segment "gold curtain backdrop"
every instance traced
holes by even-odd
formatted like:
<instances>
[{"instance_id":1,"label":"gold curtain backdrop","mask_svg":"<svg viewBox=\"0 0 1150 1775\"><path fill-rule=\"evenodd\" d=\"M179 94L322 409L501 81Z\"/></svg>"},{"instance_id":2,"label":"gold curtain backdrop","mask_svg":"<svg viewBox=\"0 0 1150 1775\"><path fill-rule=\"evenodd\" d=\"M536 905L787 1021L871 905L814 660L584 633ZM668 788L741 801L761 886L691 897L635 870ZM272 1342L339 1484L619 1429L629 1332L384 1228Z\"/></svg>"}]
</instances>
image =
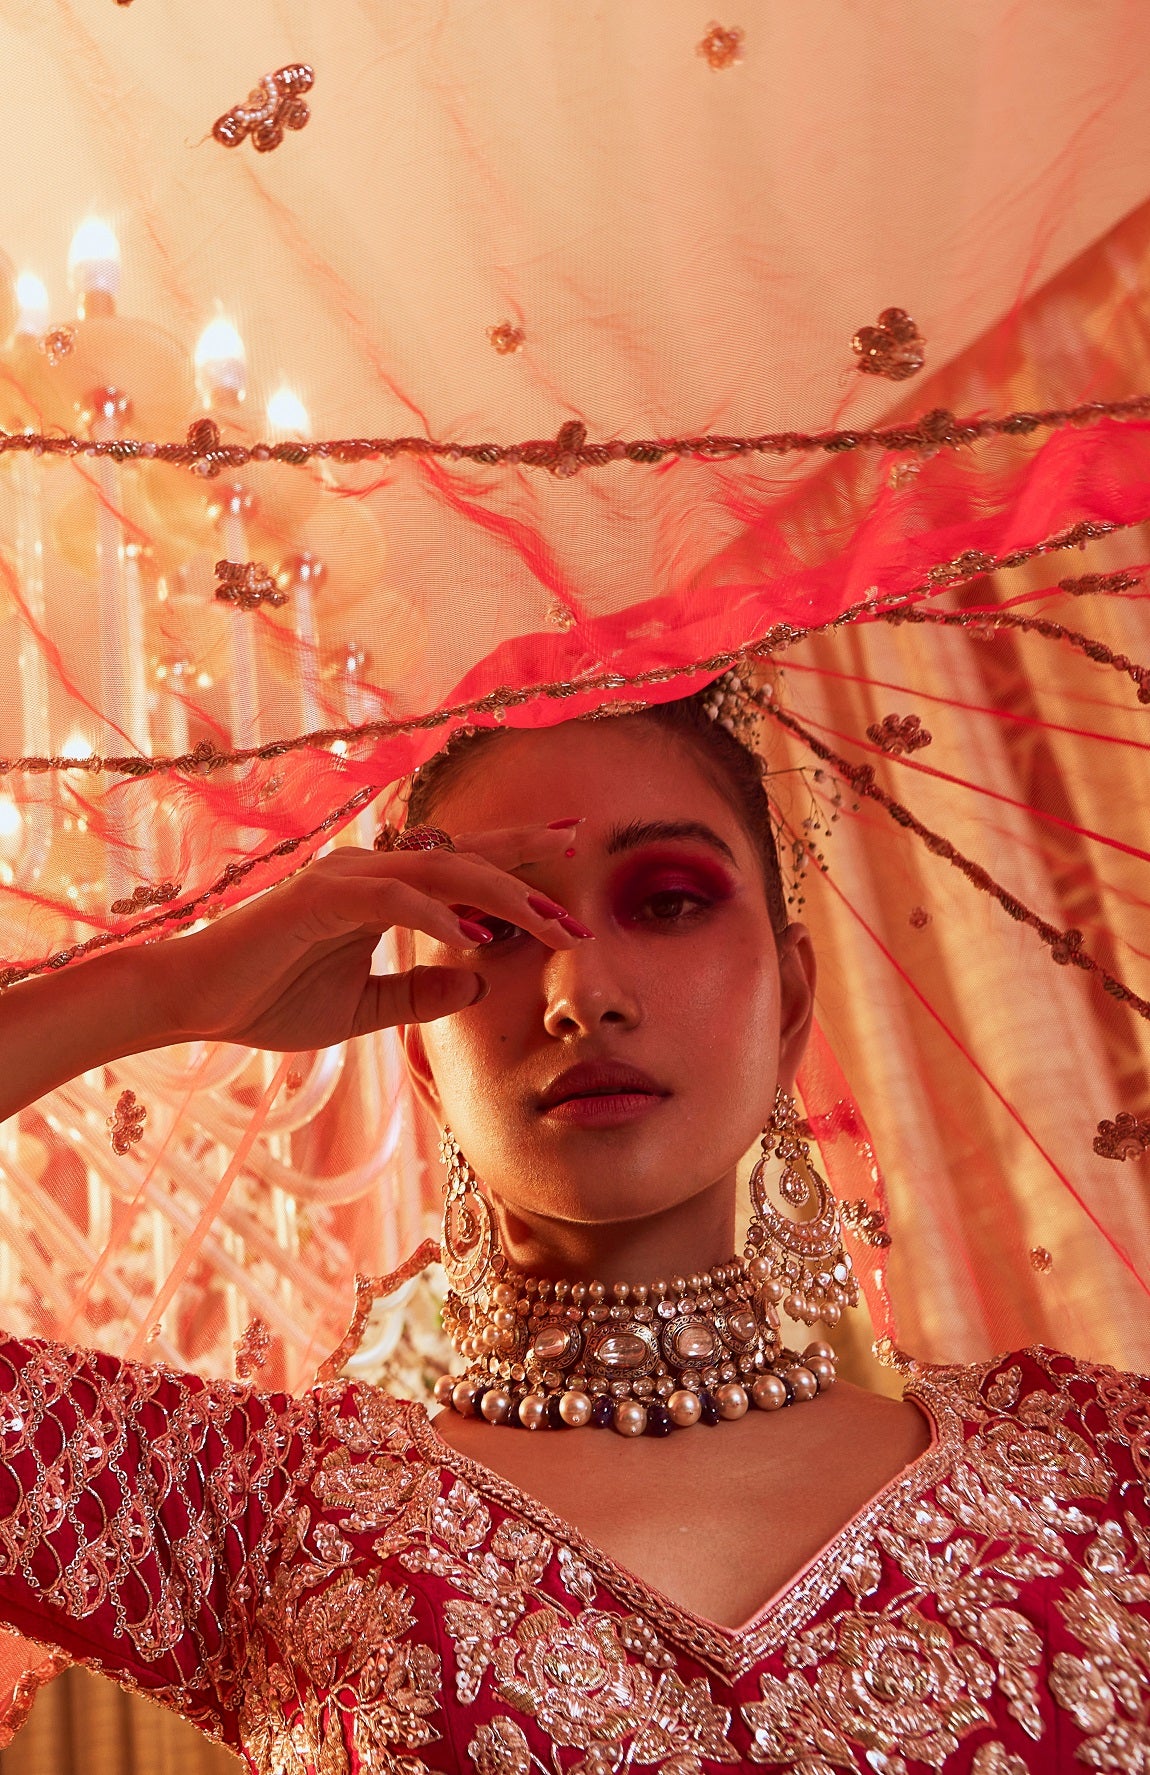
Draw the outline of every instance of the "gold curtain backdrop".
<instances>
[{"instance_id":1,"label":"gold curtain backdrop","mask_svg":"<svg viewBox=\"0 0 1150 1775\"><path fill-rule=\"evenodd\" d=\"M811 924L820 960L818 1052L800 1084L831 1177L890 1225L890 1251L854 1240L869 1305L836 1335L852 1377L897 1392L901 1357L969 1360L1037 1339L1119 1365L1150 1367L1150 963L1144 794L1150 727L1150 404L1105 411L1150 391L1150 16L1141 0L747 5L721 20L689 0L413 0L320 7L302 0L201 0L178 17L152 0L0 0L0 254L0 981L94 943L166 938L279 879L327 843L369 845L403 775L462 721L532 725L697 685L746 646L772 699L761 726L792 910ZM386 1275L437 1227L438 1171L391 1035L317 1054L280 1056L198 1044L128 1060L79 1078L0 1128L0 1311L8 1328L291 1388L305 1386L346 1329L357 1274ZM4 1775L210 1775L232 1759L142 1701L75 1669L44 1688L0 1762ZM350 1370L400 1391L422 1393L441 1348L435 1271L376 1303ZM277 70L259 105L306 102L263 152L235 107ZM7 1688L43 1654L6 1637L0 1653Z\"/></svg>"}]
</instances>

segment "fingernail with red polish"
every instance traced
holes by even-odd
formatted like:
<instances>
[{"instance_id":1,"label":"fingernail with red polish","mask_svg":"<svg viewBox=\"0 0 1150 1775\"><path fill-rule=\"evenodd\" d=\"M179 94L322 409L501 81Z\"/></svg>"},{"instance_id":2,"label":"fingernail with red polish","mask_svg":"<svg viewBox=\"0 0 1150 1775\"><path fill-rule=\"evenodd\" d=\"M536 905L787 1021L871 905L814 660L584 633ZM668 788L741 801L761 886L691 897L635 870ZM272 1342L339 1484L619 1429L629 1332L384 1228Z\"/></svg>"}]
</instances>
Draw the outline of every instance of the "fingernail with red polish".
<instances>
[{"instance_id":1,"label":"fingernail with red polish","mask_svg":"<svg viewBox=\"0 0 1150 1775\"><path fill-rule=\"evenodd\" d=\"M585 939L594 937L594 932L569 915L565 915L556 921L565 932L576 937Z\"/></svg>"},{"instance_id":2,"label":"fingernail with red polish","mask_svg":"<svg viewBox=\"0 0 1150 1775\"><path fill-rule=\"evenodd\" d=\"M470 942L477 944L484 944L493 941L493 933L486 927L476 922L460 918L459 923L460 930Z\"/></svg>"},{"instance_id":3,"label":"fingernail with red polish","mask_svg":"<svg viewBox=\"0 0 1150 1775\"><path fill-rule=\"evenodd\" d=\"M548 823L548 829L555 830L560 830L570 828L583 823L583 817L581 817L566 818L553 821Z\"/></svg>"},{"instance_id":4,"label":"fingernail with red polish","mask_svg":"<svg viewBox=\"0 0 1150 1775\"><path fill-rule=\"evenodd\" d=\"M562 906L544 896L537 894L528 894L527 899L527 905L541 917L552 919L560 919L567 916L566 909Z\"/></svg>"}]
</instances>

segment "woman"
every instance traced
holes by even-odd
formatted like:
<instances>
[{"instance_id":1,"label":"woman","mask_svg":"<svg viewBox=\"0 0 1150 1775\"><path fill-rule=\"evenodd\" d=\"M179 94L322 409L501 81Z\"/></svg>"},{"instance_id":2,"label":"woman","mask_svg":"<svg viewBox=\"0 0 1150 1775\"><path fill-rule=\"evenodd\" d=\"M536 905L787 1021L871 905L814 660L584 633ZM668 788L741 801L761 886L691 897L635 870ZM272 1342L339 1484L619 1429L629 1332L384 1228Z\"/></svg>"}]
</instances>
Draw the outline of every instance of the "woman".
<instances>
[{"instance_id":1,"label":"woman","mask_svg":"<svg viewBox=\"0 0 1150 1775\"><path fill-rule=\"evenodd\" d=\"M399 1023L417 1091L446 1131L448 1315L467 1373L440 1386L441 1414L335 1379L296 1400L32 1341L4 1346L2 1601L4 1622L151 1693L243 1753L255 1771L660 1769L671 1775L753 1763L823 1775L834 1769L1022 1771L1148 1766L1150 1390L1145 1382L1040 1350L914 1376L901 1403L835 1385L829 1349L782 1350L777 1306L832 1322L854 1288L820 1180L811 1176L788 1098L811 1018L815 964L806 930L786 922L757 759L711 718L705 696L604 720L460 739L416 778L400 849L336 852L264 898L185 940L104 958L0 1000L6 1115L75 1072L134 1050L208 1036L288 1051ZM748 1260L733 1259L737 1161L759 1136L784 1160L783 1194L816 1198L806 1236L769 1206L757 1172ZM368 973L380 932L401 930L412 967L386 980Z\"/></svg>"}]
</instances>

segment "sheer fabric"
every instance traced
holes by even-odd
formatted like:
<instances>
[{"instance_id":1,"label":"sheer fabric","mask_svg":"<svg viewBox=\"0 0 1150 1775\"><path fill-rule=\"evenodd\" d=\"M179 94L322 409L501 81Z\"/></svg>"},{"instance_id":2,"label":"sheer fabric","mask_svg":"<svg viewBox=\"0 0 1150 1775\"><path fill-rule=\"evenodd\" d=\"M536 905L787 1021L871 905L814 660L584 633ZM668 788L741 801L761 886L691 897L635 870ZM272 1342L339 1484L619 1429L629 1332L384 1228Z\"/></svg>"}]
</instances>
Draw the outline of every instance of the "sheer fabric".
<instances>
[{"instance_id":1,"label":"sheer fabric","mask_svg":"<svg viewBox=\"0 0 1150 1775\"><path fill-rule=\"evenodd\" d=\"M855 1241L873 1330L884 1354L972 1361L1039 1337L1097 1359L1146 1365L1147 984L1142 790L1150 677L1150 409L1148 19L1138 0L1064 9L981 0L953 12L838 0L787 13L758 2L719 22L689 0L316 8L287 0L205 0L177 24L143 0L2 0L0 42L7 158L0 462L0 980L78 959L88 945L162 938L277 880L329 841L368 844L401 779L459 723L536 725L693 688L748 650L778 698L764 741L797 910L813 924L822 965L819 1039L801 1084L804 1105L839 1193L889 1222L891 1248ZM0 1298L9 1327L218 1373L263 1354L266 1385L304 1386L347 1323L354 1271L390 1272L434 1225L435 1179L390 1037L311 1057L175 1048L76 1081L0 1130ZM434 1340L434 1289L422 1282L376 1313L357 1365L418 1391ZM308 119L265 151L211 134L262 75L309 66ZM64 270L73 230L93 211L119 236L119 286L106 233L81 238L71 291ZM893 306L911 316L918 345L860 339ZM922 841L904 815L939 835L970 867Z\"/></svg>"}]
</instances>

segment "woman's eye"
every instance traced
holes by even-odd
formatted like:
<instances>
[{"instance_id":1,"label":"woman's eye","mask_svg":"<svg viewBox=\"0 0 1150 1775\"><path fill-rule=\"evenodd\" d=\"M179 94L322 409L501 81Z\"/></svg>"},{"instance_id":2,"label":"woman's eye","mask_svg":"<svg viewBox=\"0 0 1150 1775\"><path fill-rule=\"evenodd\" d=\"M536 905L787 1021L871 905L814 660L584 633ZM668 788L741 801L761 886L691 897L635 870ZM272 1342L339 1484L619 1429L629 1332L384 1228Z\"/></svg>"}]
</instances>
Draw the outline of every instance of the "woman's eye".
<instances>
[{"instance_id":1,"label":"woman's eye","mask_svg":"<svg viewBox=\"0 0 1150 1775\"><path fill-rule=\"evenodd\" d=\"M521 928L510 921L487 914L471 914L472 920L490 931L494 942L505 942L524 934Z\"/></svg>"},{"instance_id":2,"label":"woman's eye","mask_svg":"<svg viewBox=\"0 0 1150 1775\"><path fill-rule=\"evenodd\" d=\"M648 894L642 903L640 910L646 909L648 915L654 922L673 923L705 909L710 903L705 895L683 889L663 889Z\"/></svg>"}]
</instances>

